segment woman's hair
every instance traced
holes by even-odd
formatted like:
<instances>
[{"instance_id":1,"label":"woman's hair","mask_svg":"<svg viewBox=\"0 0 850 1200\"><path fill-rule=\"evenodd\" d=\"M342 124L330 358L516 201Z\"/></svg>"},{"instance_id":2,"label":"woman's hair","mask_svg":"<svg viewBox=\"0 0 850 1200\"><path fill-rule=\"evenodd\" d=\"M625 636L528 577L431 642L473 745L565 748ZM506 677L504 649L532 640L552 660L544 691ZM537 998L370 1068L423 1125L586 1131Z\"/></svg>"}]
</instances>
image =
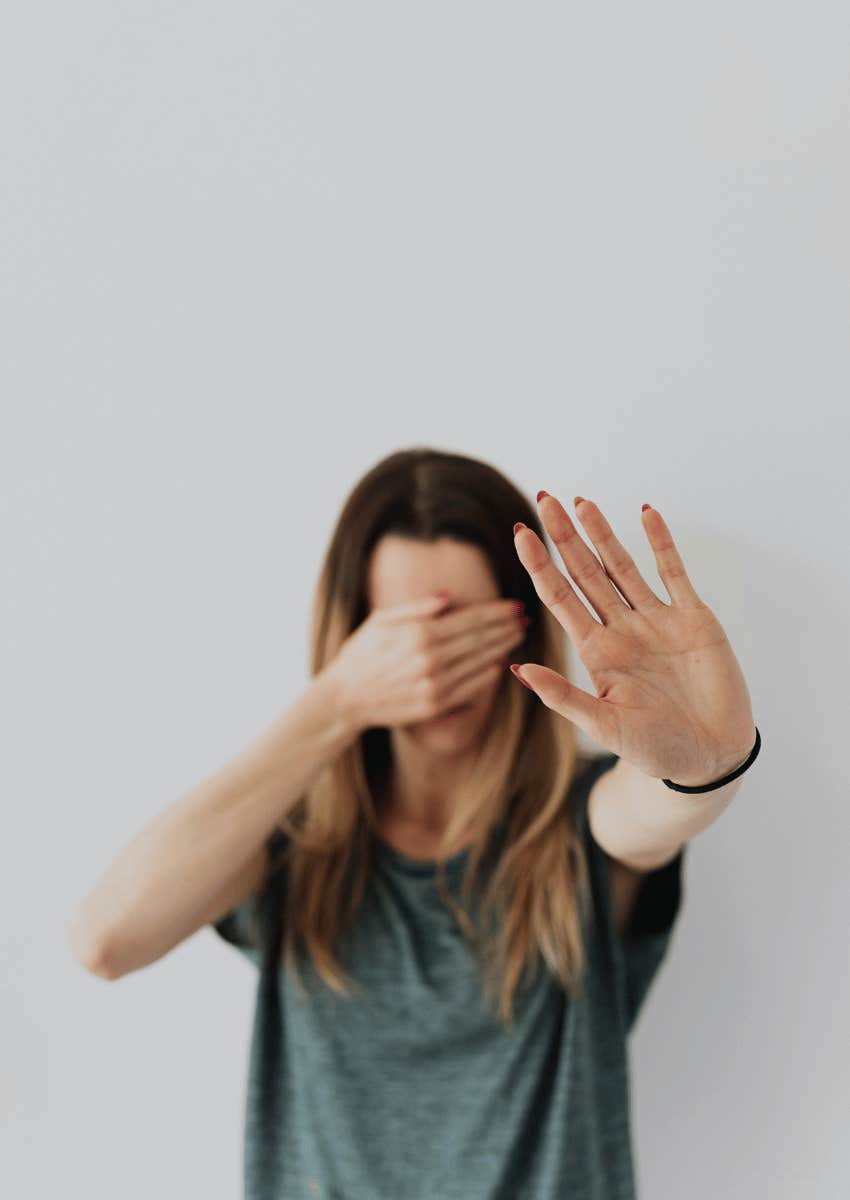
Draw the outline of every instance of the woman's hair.
<instances>
[{"instance_id":1,"label":"woman's hair","mask_svg":"<svg viewBox=\"0 0 850 1200\"><path fill-rule=\"evenodd\" d=\"M450 846L456 830L474 829L459 904L445 887L444 854L438 858L437 885L483 967L485 993L491 1002L498 988L498 1017L512 1025L516 987L535 974L542 959L573 996L581 992L585 960L581 920L589 890L587 866L567 796L578 766L574 727L505 673L497 692L474 771L442 841ZM517 519L545 538L536 510L516 487L495 468L472 457L419 446L390 454L372 467L356 485L344 503L323 562L314 599L310 665L314 676L335 656L344 641L368 615L367 568L374 545L388 532L428 542L444 536L477 546L487 558L502 596L523 599L531 619L523 646L524 657L567 675L566 639L558 622L540 601L514 547L511 531ZM350 928L364 894L377 832L376 781L384 777L390 754L389 730L376 726L367 730L318 775L279 826L286 834L285 960L300 986L297 957L306 948L318 975L339 994L349 996L351 983L334 951L339 938ZM468 907L473 892L481 900L479 929L471 919Z\"/></svg>"}]
</instances>

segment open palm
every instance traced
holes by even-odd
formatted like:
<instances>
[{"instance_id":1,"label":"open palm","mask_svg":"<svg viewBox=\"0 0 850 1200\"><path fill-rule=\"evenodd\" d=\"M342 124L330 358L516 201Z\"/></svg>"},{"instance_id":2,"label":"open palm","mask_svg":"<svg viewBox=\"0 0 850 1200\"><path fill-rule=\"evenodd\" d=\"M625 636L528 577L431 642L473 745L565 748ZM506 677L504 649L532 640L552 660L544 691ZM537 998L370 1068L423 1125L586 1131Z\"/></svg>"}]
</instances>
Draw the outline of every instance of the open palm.
<instances>
[{"instance_id":1,"label":"open palm","mask_svg":"<svg viewBox=\"0 0 850 1200\"><path fill-rule=\"evenodd\" d=\"M543 664L519 664L523 679L547 706L572 721L597 742L651 776L690 786L708 783L735 769L748 757L756 734L747 684L722 625L693 588L663 517L647 506L641 519L671 603L665 604L648 585L596 504L576 497L576 511L600 558L588 547L560 502L546 492L539 492L537 510L571 578L599 616L597 621L553 562L541 538L524 524L515 527L515 547L538 595L566 631L598 692L594 697Z\"/></svg>"}]
</instances>

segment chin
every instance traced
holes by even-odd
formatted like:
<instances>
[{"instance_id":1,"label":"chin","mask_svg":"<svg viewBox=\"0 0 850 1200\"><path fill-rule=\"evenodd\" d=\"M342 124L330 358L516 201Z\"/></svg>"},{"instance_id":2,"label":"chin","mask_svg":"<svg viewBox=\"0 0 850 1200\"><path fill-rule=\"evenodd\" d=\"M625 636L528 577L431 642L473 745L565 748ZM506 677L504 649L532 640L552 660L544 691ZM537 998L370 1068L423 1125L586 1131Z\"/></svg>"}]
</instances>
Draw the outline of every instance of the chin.
<instances>
[{"instance_id":1,"label":"chin","mask_svg":"<svg viewBox=\"0 0 850 1200\"><path fill-rule=\"evenodd\" d=\"M456 747L467 742L480 731L481 714L476 706L468 706L459 712L420 722L415 727L417 737L435 746Z\"/></svg>"},{"instance_id":2,"label":"chin","mask_svg":"<svg viewBox=\"0 0 850 1200\"><path fill-rule=\"evenodd\" d=\"M441 746L454 749L480 737L486 725L497 696L498 689L483 700L478 698L461 706L461 711L417 723L408 727L417 739L427 741L437 747Z\"/></svg>"}]
</instances>

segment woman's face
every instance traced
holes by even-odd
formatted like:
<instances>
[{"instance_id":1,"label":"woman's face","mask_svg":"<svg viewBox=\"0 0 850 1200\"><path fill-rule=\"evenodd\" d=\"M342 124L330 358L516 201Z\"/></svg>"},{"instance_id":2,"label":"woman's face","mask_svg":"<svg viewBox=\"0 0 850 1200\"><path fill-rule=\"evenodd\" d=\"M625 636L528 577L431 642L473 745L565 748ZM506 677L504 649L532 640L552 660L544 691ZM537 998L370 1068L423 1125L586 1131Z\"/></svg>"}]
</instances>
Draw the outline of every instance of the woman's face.
<instances>
[{"instance_id":1,"label":"woman's face","mask_svg":"<svg viewBox=\"0 0 850 1200\"><path fill-rule=\"evenodd\" d=\"M500 592L485 555L477 546L446 537L427 543L395 534L387 534L375 545L370 562L368 585L370 607L384 607L416 601L441 588L448 589L452 598L450 609L500 598ZM477 741L485 728L503 678L501 674L493 683L468 700L460 712L407 725L404 730L419 743L437 751L454 752Z\"/></svg>"}]
</instances>

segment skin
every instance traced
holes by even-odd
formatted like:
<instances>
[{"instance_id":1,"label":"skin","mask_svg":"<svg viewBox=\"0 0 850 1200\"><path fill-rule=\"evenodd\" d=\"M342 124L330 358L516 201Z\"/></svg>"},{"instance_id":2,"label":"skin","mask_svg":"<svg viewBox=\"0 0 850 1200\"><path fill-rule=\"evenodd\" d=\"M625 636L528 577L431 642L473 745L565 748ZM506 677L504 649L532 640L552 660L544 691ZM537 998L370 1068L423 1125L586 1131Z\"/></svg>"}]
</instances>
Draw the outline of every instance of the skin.
<instances>
[{"instance_id":1,"label":"skin","mask_svg":"<svg viewBox=\"0 0 850 1200\"><path fill-rule=\"evenodd\" d=\"M589 547L559 500L542 489L537 495L538 514L567 571L561 573L537 533L518 522L514 545L541 601L558 620L590 676L596 695L583 690L542 664L519 663L511 669L542 701L621 759L615 768L595 782L588 802L592 829L605 852L611 879L615 925L621 934L627 929L645 873L671 860L682 844L711 823L726 808L740 785L741 776L708 793L688 797L667 789L661 781L667 778L687 786L701 786L724 778L748 759L756 729L746 680L720 621L696 592L666 521L657 510L644 503L641 522L671 603L662 602L639 572L633 559L596 503L576 495L575 513L593 548Z\"/></svg>"},{"instance_id":2,"label":"skin","mask_svg":"<svg viewBox=\"0 0 850 1200\"><path fill-rule=\"evenodd\" d=\"M468 702L469 707L459 714L390 727L391 769L386 789L379 798L380 835L412 858L430 859L435 856L439 839L454 807L459 792L474 763L478 744L486 727L503 677L499 676ZM368 588L370 608L393 606L414 601L442 587L450 591L455 608L476 602L498 600L501 594L484 553L477 547L445 537L430 544L396 535L385 535L374 547L369 565ZM517 646L524 636L517 631Z\"/></svg>"},{"instance_id":3,"label":"skin","mask_svg":"<svg viewBox=\"0 0 850 1200\"><path fill-rule=\"evenodd\" d=\"M537 534L520 524L514 530L515 548L542 602L557 618L589 672L597 694L585 692L542 664L514 664L516 676L546 704L621 758L618 773L596 782L594 793L607 786L608 792L590 799L598 830L600 808L617 810L618 841L624 841L626 862L609 853L617 928L625 929L645 872L668 860L691 833L682 816L694 812L694 829L708 824L729 801L737 779L689 806L658 782L669 777L681 784L698 785L720 779L746 760L753 740L754 723L747 684L721 624L693 588L666 522L658 511L645 504L641 520L671 602L665 605L647 584L596 504L576 496L577 515L599 557L586 545L560 501L542 490L537 498L540 517L568 572L559 572ZM386 839L414 857L431 858L432 832L444 827L459 787L474 759L473 749L487 721L499 684L499 679L461 716L392 728L392 774L385 799L384 832ZM461 603L494 598L498 593L487 563L478 549L445 539L432 546L390 537L377 547L370 576L373 605L413 600L441 586L450 589ZM652 832L656 824L659 850L649 854L645 825ZM593 611L577 598L580 591Z\"/></svg>"},{"instance_id":4,"label":"skin","mask_svg":"<svg viewBox=\"0 0 850 1200\"><path fill-rule=\"evenodd\" d=\"M541 520L569 574L559 571L536 532L517 522L514 545L541 601L558 620L588 672L597 694L585 692L543 664L520 664L520 678L550 707L639 771L657 779L669 778L684 786L701 786L723 777L746 760L754 741L755 726L747 683L722 624L694 588L663 516L646 504L642 510L642 524L671 603L665 603L653 591L596 503L576 496L576 513L597 554L587 545L560 501L541 489L537 498ZM593 611L578 599L582 592Z\"/></svg>"}]
</instances>

